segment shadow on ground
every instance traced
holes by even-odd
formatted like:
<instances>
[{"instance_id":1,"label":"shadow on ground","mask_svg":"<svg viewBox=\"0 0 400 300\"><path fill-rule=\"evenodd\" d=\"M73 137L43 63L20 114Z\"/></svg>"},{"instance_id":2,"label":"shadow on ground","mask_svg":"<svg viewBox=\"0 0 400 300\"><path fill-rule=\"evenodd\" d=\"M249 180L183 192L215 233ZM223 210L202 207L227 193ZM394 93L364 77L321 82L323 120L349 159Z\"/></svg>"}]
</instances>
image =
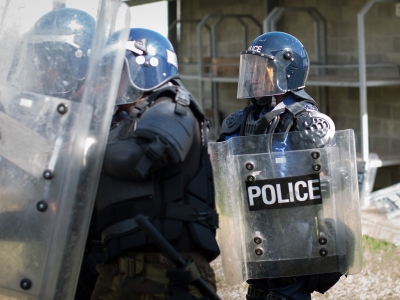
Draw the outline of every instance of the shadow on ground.
<instances>
[{"instance_id":1,"label":"shadow on ground","mask_svg":"<svg viewBox=\"0 0 400 300\"><path fill-rule=\"evenodd\" d=\"M380 299L389 300L400 299L400 247L395 247L393 244L367 236L363 236L363 269L359 274L351 275L347 277L343 276L338 283L325 294L313 293L312 299L358 299L367 300ZM247 284L243 283L238 285L228 285L224 282L221 263L221 260L218 258L212 262L212 266L216 274L218 291L218 295L224 300L245 300L247 288Z\"/></svg>"}]
</instances>

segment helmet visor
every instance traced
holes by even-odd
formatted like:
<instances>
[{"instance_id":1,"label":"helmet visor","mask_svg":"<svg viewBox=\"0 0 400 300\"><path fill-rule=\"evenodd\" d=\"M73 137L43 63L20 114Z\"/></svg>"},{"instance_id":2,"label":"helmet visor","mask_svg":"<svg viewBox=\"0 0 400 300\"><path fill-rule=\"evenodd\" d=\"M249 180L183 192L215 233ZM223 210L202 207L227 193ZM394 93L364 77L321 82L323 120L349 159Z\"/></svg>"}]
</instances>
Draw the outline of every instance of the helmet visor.
<instances>
[{"instance_id":1,"label":"helmet visor","mask_svg":"<svg viewBox=\"0 0 400 300\"><path fill-rule=\"evenodd\" d=\"M135 85L131 83L135 82L138 85L143 86L145 78L142 71L139 67L132 70L129 69L129 63L127 58L125 57L122 71L117 94L116 105L120 105L127 104L135 102L143 96L144 91L140 89Z\"/></svg>"},{"instance_id":2,"label":"helmet visor","mask_svg":"<svg viewBox=\"0 0 400 300\"><path fill-rule=\"evenodd\" d=\"M87 66L87 58L84 58L82 51L68 44L57 42L43 42L41 43L26 43L17 56L13 64L14 69L10 71L10 77L11 83L18 88L27 91L53 96L61 96L70 92L76 91L84 80Z\"/></svg>"},{"instance_id":3,"label":"helmet visor","mask_svg":"<svg viewBox=\"0 0 400 300\"><path fill-rule=\"evenodd\" d=\"M270 57L263 56L251 53L242 53L240 57L240 65L237 99L250 98L257 98L265 96L275 95L285 93L287 90L286 67L285 65L280 65L279 61Z\"/></svg>"},{"instance_id":4,"label":"helmet visor","mask_svg":"<svg viewBox=\"0 0 400 300\"><path fill-rule=\"evenodd\" d=\"M126 53L126 59L127 65L130 75L131 82L133 86L144 91L149 91L157 87L168 80L174 75L178 73L177 67L176 54L170 50L166 50L165 56L160 54L150 55L137 55L131 51L127 50Z\"/></svg>"}]
</instances>

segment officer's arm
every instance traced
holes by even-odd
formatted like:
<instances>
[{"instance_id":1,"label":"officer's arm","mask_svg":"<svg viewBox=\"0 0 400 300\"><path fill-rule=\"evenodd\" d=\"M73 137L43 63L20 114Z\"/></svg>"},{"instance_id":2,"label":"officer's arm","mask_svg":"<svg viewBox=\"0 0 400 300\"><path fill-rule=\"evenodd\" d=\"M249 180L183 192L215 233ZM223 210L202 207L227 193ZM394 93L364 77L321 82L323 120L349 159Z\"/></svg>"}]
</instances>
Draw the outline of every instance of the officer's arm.
<instances>
[{"instance_id":1,"label":"officer's arm","mask_svg":"<svg viewBox=\"0 0 400 300\"><path fill-rule=\"evenodd\" d=\"M183 115L181 109L178 114L175 110L177 104L167 99L165 100L160 100L143 114L138 123L136 128L135 135L107 146L103 163L103 174L113 177L128 180L141 179L145 178L153 172L169 164L174 164L184 161L193 142L195 131L196 119L188 107Z\"/></svg>"},{"instance_id":2,"label":"officer's arm","mask_svg":"<svg viewBox=\"0 0 400 300\"><path fill-rule=\"evenodd\" d=\"M105 152L102 170L102 174L119 179L129 180L140 179L145 177L138 172L137 168L140 162L141 158L145 155L146 151L153 142L149 140L135 137L131 137L126 139L108 144ZM168 164L168 159L164 156L163 149L161 149L161 154L159 158L154 161L151 167L158 169Z\"/></svg>"}]
</instances>

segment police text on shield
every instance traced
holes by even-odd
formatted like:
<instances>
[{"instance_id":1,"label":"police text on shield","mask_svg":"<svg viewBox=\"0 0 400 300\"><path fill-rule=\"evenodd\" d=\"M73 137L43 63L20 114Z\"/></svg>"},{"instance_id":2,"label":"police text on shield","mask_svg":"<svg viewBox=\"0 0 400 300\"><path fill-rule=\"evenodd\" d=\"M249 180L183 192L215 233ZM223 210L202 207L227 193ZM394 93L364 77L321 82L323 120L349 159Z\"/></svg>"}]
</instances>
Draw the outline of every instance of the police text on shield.
<instances>
[{"instance_id":1,"label":"police text on shield","mask_svg":"<svg viewBox=\"0 0 400 300\"><path fill-rule=\"evenodd\" d=\"M301 176L261 180L252 182L246 181L246 185L249 208L250 211L271 209L286 208L297 206L301 206L322 204L321 188L319 174L310 174Z\"/></svg>"}]
</instances>

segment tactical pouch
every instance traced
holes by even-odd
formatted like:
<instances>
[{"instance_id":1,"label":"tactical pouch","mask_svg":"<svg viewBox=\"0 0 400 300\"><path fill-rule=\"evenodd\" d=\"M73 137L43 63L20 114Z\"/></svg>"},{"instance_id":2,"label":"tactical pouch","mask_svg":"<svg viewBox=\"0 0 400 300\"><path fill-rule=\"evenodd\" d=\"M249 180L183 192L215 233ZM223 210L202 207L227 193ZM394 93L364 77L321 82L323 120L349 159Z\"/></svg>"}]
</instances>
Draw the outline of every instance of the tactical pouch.
<instances>
[{"instance_id":1,"label":"tactical pouch","mask_svg":"<svg viewBox=\"0 0 400 300\"><path fill-rule=\"evenodd\" d=\"M178 277L178 282L181 275L178 274L184 274L185 278L187 278L187 285L191 282L195 281L201 277L200 271L198 270L197 266L194 261L190 263L183 269L178 269L170 270L162 269L155 267L150 264L145 262L145 256L149 254L146 253L135 253L134 257L126 256L119 256L117 262L119 271L124 273L130 277L134 277L140 274L145 274L146 279L147 279L164 284L170 284L172 279L174 280Z\"/></svg>"},{"instance_id":2,"label":"tactical pouch","mask_svg":"<svg viewBox=\"0 0 400 300\"><path fill-rule=\"evenodd\" d=\"M253 285L249 284L248 289L246 296L246 300L266 300L267 294L267 293L261 290L254 287Z\"/></svg>"},{"instance_id":3,"label":"tactical pouch","mask_svg":"<svg viewBox=\"0 0 400 300\"><path fill-rule=\"evenodd\" d=\"M168 270L166 274L170 281L169 280L169 285L170 293L171 297L167 299L170 300L193 300L192 296L189 293L189 283L191 280L191 274L183 269L177 269L173 270Z\"/></svg>"}]
</instances>

